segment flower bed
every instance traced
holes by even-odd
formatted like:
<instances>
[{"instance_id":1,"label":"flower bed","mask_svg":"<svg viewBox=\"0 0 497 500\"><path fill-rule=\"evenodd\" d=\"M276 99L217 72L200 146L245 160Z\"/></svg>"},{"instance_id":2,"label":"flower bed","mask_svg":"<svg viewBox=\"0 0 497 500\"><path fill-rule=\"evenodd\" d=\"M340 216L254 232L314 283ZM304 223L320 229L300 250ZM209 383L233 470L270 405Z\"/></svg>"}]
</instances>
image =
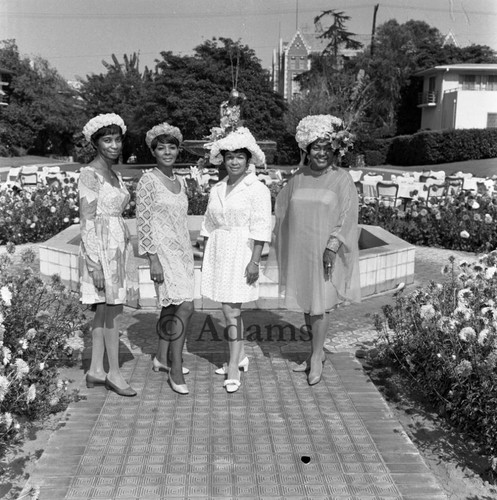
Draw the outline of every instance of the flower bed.
<instances>
[{"instance_id":1,"label":"flower bed","mask_svg":"<svg viewBox=\"0 0 497 500\"><path fill-rule=\"evenodd\" d=\"M447 279L441 283L432 283L407 295L399 294L393 306L388 305L383 308L383 315L375 317L377 329L380 333L378 348L372 359L382 359L402 368L432 402L436 403L440 413L444 415L458 428L469 433L484 446L487 454L493 457L497 456L497 351L497 250L480 257L478 262L470 264L464 261L456 265L454 258L441 270ZM497 473L497 458L492 458L491 467Z\"/></svg>"},{"instance_id":2,"label":"flower bed","mask_svg":"<svg viewBox=\"0 0 497 500\"><path fill-rule=\"evenodd\" d=\"M497 199L487 195L463 193L456 196L426 200L413 200L406 209L387 206L373 198L360 197L359 223L367 225L377 225L411 244L475 252L487 252L497 247ZM69 226L79 221L77 186L75 178L66 178L63 183L40 187L36 190L23 190L4 187L0 192L0 245L10 242L17 244L45 241ZM205 212L208 200L208 186L202 186L197 182L187 180L187 194L189 202L188 215L201 215ZM125 182L132 197L123 214L125 218L135 218L135 197L137 180ZM273 209L276 197L285 181L269 185Z\"/></svg>"},{"instance_id":3,"label":"flower bed","mask_svg":"<svg viewBox=\"0 0 497 500\"><path fill-rule=\"evenodd\" d=\"M441 199L432 198L428 200L413 200L406 209L399 207L390 207L372 198L362 197L360 201L359 222L363 224L378 225L411 244L457 250L476 252L487 252L497 248L497 233L496 229L497 211L497 199L487 195L462 193Z\"/></svg>"},{"instance_id":4,"label":"flower bed","mask_svg":"<svg viewBox=\"0 0 497 500\"><path fill-rule=\"evenodd\" d=\"M74 396L67 391L68 382L60 377L59 368L75 363L77 357L74 353L83 350L82 330L87 321L76 296L62 285L59 277L53 277L51 283L47 285L34 273L30 265L35 255L30 249L23 253L21 262L16 265L8 254L0 255L0 458L5 452L7 447L23 435L24 429L29 423L65 409ZM15 245L9 243L8 249L12 254Z\"/></svg>"}]
</instances>

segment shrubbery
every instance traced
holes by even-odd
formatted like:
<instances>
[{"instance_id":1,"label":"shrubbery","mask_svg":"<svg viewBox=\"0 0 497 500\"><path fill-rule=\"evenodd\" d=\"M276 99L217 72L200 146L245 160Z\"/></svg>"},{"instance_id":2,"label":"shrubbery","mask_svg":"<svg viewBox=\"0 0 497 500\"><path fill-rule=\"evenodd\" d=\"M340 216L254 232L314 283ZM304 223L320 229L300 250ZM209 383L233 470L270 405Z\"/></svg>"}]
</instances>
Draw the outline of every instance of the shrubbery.
<instances>
[{"instance_id":1,"label":"shrubbery","mask_svg":"<svg viewBox=\"0 0 497 500\"><path fill-rule=\"evenodd\" d=\"M9 254L0 255L0 457L4 454L8 445L22 435L24 425L65 409L74 396L67 391L67 381L60 378L60 368L74 363L78 357L73 353L83 351L82 331L87 321L76 296L64 287L56 275L49 284L45 284L29 266L35 257L33 251L25 251L20 266L15 266ZM9 251L14 252L14 245L9 245Z\"/></svg>"},{"instance_id":2,"label":"shrubbery","mask_svg":"<svg viewBox=\"0 0 497 500\"><path fill-rule=\"evenodd\" d=\"M428 165L461 161L474 160L497 157L497 129L459 129L457 130L425 131L407 136L399 136L392 139L390 143L386 160L389 164L406 166L415 165Z\"/></svg>"},{"instance_id":3,"label":"shrubbery","mask_svg":"<svg viewBox=\"0 0 497 500\"><path fill-rule=\"evenodd\" d=\"M388 305L383 307L383 316L376 316L376 325L380 334L378 348L374 352L373 359L386 361L402 368L424 393L454 425L474 436L476 440L484 445L488 454L495 457L497 452L497 328L497 250L482 256L477 263L460 262L457 266L453 257L441 271L448 279L441 283L432 283L407 295L399 294L393 306ZM497 459L492 459L493 468L497 473Z\"/></svg>"}]
</instances>

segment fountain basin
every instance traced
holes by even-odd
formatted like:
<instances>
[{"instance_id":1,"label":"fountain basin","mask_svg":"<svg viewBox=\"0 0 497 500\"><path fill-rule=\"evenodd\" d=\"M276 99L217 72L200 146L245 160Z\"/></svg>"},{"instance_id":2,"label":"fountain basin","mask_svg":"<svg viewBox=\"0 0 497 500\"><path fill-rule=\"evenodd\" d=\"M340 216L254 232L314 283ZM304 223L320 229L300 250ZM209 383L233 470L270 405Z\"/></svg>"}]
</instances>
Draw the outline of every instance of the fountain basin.
<instances>
[{"instance_id":1,"label":"fountain basin","mask_svg":"<svg viewBox=\"0 0 497 500\"><path fill-rule=\"evenodd\" d=\"M414 282L414 269L415 247L378 226L359 225L360 272L361 292L363 298L394 289L401 283L410 284ZM39 246L40 256L40 274L43 279L48 280L54 274L58 274L65 285L75 292L79 289L78 253L80 241L80 228L78 223L67 228ZM127 304L132 307L147 308L156 308L155 284L150 280L148 260L137 255L136 219L128 219L126 222L130 231L139 271L139 298L137 304ZM188 226L195 255L195 283L194 300L196 309L217 309L221 305L200 295L200 249L196 246L200 231L202 216L188 216ZM278 285L261 274L260 283L260 297L257 301L245 304L243 308L268 309L277 309L283 306L278 294Z\"/></svg>"}]
</instances>

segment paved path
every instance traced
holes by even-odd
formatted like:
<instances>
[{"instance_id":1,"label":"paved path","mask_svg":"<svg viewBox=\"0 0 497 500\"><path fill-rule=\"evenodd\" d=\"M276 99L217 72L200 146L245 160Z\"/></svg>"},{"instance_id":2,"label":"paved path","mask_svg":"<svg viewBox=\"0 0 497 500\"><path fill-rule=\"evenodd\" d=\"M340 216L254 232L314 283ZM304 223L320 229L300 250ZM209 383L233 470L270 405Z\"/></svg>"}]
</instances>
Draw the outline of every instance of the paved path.
<instances>
[{"instance_id":1,"label":"paved path","mask_svg":"<svg viewBox=\"0 0 497 500\"><path fill-rule=\"evenodd\" d=\"M310 346L299 329L303 319L300 314L284 311L244 311L245 325L254 338L246 344L251 367L242 376L242 388L229 396L222 387L223 378L213 372L227 358L226 343L215 337L222 337L222 323L220 310L196 312L186 344L184 359L191 372L186 378L191 394L181 397L170 389L165 374L151 371L151 359L156 347L155 326L156 312L126 310L122 320L121 353L124 373L139 394L136 398L122 398L101 388L85 389L81 370L81 393L87 399L71 404L49 442L24 490L36 485L41 488L40 500L113 499L335 499L442 500L446 497L420 455L352 353L363 343L374 341L372 314L393 300L390 293L336 310L326 345L328 351L321 384L309 388L304 374L291 371L295 361L303 360ZM417 247L416 261L417 285L441 277L440 270L449 255L467 257L465 253Z\"/></svg>"}]
</instances>

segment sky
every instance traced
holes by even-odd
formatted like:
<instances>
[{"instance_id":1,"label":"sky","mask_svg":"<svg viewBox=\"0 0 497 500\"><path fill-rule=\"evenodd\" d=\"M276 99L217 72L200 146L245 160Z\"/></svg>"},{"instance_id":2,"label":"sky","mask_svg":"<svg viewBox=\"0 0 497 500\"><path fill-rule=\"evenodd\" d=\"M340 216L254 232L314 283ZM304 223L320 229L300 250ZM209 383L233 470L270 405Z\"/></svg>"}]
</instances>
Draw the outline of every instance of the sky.
<instances>
[{"instance_id":1,"label":"sky","mask_svg":"<svg viewBox=\"0 0 497 500\"><path fill-rule=\"evenodd\" d=\"M161 51L170 51L179 55L192 54L194 47L214 37L226 37L239 40L254 50L265 68L271 68L273 49L278 48L279 38L289 42L298 28L313 29L313 18L324 10L335 9L351 17L346 26L350 31L359 35L370 35L372 30L374 6L378 4L376 27L393 18L401 24L411 19L424 21L446 34L451 30L460 46L475 44L487 45L497 51L497 0L389 0L385 2L363 0L0 0L0 40L15 39L22 56L43 56L65 79L74 80L95 73L106 73L101 60L110 62L113 52L121 62L124 54L139 53L141 70L146 65L152 68ZM329 21L323 20L323 27L330 25Z\"/></svg>"}]
</instances>

